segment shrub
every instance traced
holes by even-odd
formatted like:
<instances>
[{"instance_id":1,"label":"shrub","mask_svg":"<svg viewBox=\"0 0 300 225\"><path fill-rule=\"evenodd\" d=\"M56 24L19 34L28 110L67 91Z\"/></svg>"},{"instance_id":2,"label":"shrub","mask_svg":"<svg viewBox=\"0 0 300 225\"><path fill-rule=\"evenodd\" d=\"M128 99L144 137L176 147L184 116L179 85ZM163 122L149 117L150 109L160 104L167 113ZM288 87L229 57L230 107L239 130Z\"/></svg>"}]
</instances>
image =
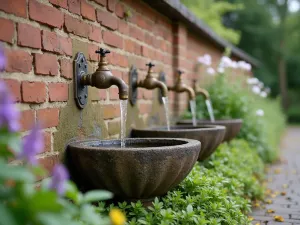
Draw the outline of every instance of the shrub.
<instances>
[{"instance_id":1,"label":"shrub","mask_svg":"<svg viewBox=\"0 0 300 225\"><path fill-rule=\"evenodd\" d=\"M259 183L263 177L263 163L259 156L255 153L245 141L241 140L236 140L229 144L222 144L211 158L203 163L197 163L187 178L178 186L168 192L166 196L160 198L156 198L152 206L145 209L140 202L129 204L125 202L118 204L119 208L123 210L129 220L127 224L131 225L140 224L144 224L151 225L155 224L174 225L199 224L204 225L208 224L212 225L216 224L229 225L251 224L245 213L250 212L250 200L262 198L263 193L263 189Z\"/></svg>"}]
</instances>

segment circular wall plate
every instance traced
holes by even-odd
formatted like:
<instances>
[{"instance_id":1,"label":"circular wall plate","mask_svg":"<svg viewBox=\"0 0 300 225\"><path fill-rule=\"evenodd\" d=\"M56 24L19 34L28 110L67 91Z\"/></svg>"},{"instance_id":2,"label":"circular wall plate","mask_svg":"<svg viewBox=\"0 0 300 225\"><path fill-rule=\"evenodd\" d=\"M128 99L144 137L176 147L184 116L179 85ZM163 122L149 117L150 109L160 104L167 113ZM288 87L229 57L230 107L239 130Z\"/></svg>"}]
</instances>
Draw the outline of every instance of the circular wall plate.
<instances>
[{"instance_id":1,"label":"circular wall plate","mask_svg":"<svg viewBox=\"0 0 300 225\"><path fill-rule=\"evenodd\" d=\"M83 109L87 103L88 99L88 90L87 86L80 84L81 77L87 74L87 68L88 64L86 59L83 53L82 52L78 52L76 55L74 62L74 96L76 103L79 108Z\"/></svg>"}]
</instances>

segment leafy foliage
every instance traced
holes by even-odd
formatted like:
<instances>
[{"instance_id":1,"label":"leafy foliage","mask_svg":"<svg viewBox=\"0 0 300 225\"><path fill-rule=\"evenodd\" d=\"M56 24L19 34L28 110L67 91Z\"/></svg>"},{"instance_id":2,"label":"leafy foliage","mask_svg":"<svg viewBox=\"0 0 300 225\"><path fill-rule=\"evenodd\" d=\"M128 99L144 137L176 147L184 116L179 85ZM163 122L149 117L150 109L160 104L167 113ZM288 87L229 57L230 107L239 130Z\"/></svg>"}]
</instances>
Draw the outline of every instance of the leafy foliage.
<instances>
[{"instance_id":1,"label":"leafy foliage","mask_svg":"<svg viewBox=\"0 0 300 225\"><path fill-rule=\"evenodd\" d=\"M231 225L250 224L250 222L245 214L250 211L250 199L262 199L263 192L263 188L259 183L263 176L263 163L259 157L244 140L236 140L229 144L224 144L219 147L214 155L207 161L203 163L197 163L190 174L180 185L169 191L167 195L161 198L156 198L152 206L145 209L140 202L128 204L127 202L119 203L119 208L124 211L128 219L128 225L144 224L149 225L157 224L172 225L200 224L202 225L213 224Z\"/></svg>"}]
</instances>

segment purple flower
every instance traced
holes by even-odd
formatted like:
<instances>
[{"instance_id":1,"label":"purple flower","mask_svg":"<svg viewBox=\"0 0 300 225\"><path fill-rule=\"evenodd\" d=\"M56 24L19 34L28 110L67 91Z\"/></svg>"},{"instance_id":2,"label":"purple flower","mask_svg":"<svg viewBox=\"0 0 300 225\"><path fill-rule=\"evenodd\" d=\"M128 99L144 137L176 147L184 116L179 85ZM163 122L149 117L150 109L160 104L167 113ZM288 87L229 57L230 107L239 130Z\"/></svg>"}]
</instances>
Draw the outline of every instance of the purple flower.
<instances>
[{"instance_id":1,"label":"purple flower","mask_svg":"<svg viewBox=\"0 0 300 225\"><path fill-rule=\"evenodd\" d=\"M25 136L22 143L22 151L18 156L19 159L23 159L27 161L28 163L32 165L36 165L37 163L36 155L42 152L44 145L44 141L42 133L39 129L39 127L37 124L31 131L29 135Z\"/></svg>"},{"instance_id":2,"label":"purple flower","mask_svg":"<svg viewBox=\"0 0 300 225\"><path fill-rule=\"evenodd\" d=\"M4 52L4 51L1 45L0 46L0 71L3 71L6 65L6 58Z\"/></svg>"},{"instance_id":3,"label":"purple flower","mask_svg":"<svg viewBox=\"0 0 300 225\"><path fill-rule=\"evenodd\" d=\"M52 178L50 183L49 188L56 191L59 195L63 195L65 193L66 185L66 181L68 180L69 176L69 174L67 170L64 165L60 164L57 164L54 168L52 174Z\"/></svg>"},{"instance_id":4,"label":"purple flower","mask_svg":"<svg viewBox=\"0 0 300 225\"><path fill-rule=\"evenodd\" d=\"M13 97L10 94L5 84L5 83L0 81L0 128L4 126L8 126L9 131L14 132L18 131L20 127L19 120L20 113L17 108L13 101Z\"/></svg>"}]
</instances>

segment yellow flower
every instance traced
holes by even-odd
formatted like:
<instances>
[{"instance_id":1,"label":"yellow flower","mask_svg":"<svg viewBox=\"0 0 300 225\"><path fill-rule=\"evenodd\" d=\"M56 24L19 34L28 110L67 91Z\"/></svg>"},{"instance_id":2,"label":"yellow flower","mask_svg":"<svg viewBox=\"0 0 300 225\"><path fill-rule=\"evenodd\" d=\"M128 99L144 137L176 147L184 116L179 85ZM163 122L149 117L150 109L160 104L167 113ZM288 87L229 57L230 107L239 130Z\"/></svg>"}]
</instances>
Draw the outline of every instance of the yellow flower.
<instances>
[{"instance_id":1,"label":"yellow flower","mask_svg":"<svg viewBox=\"0 0 300 225\"><path fill-rule=\"evenodd\" d=\"M275 213L275 210L271 209L269 209L268 208L267 213Z\"/></svg>"},{"instance_id":2,"label":"yellow flower","mask_svg":"<svg viewBox=\"0 0 300 225\"><path fill-rule=\"evenodd\" d=\"M267 199L265 202L268 204L272 204L273 201L271 199Z\"/></svg>"},{"instance_id":3,"label":"yellow flower","mask_svg":"<svg viewBox=\"0 0 300 225\"><path fill-rule=\"evenodd\" d=\"M123 213L118 209L111 209L110 213L109 214L111 221L113 225L124 225L126 221L126 219Z\"/></svg>"},{"instance_id":4,"label":"yellow flower","mask_svg":"<svg viewBox=\"0 0 300 225\"><path fill-rule=\"evenodd\" d=\"M275 215L277 216L274 216L275 221L282 222L284 221L284 218L281 216Z\"/></svg>"},{"instance_id":5,"label":"yellow flower","mask_svg":"<svg viewBox=\"0 0 300 225\"><path fill-rule=\"evenodd\" d=\"M248 218L249 221L253 221L254 218L250 216Z\"/></svg>"}]
</instances>

